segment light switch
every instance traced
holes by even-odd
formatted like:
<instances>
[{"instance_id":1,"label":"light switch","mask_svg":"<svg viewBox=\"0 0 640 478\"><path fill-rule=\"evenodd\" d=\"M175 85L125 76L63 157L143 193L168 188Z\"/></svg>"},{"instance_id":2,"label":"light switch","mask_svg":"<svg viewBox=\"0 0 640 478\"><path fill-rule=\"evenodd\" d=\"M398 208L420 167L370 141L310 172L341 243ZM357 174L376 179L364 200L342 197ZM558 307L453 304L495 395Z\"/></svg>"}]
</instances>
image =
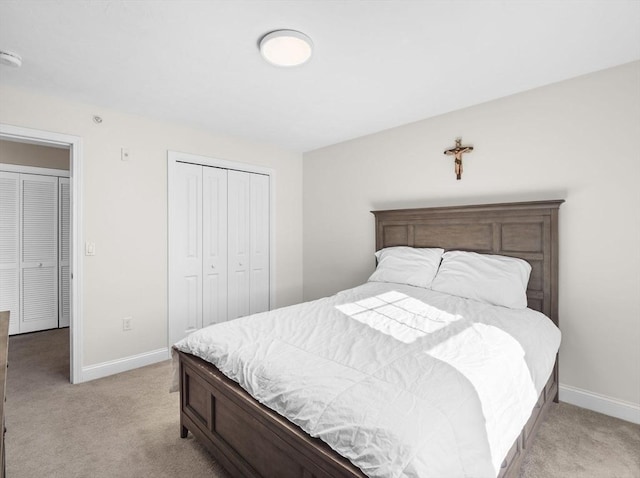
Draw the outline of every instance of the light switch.
<instances>
[{"instance_id":1,"label":"light switch","mask_svg":"<svg viewBox=\"0 0 640 478\"><path fill-rule=\"evenodd\" d=\"M121 160L124 161L129 161L131 158L131 153L129 149L127 148L121 148Z\"/></svg>"},{"instance_id":2,"label":"light switch","mask_svg":"<svg viewBox=\"0 0 640 478\"><path fill-rule=\"evenodd\" d=\"M85 245L85 255L88 256L95 256L95 243L93 242L89 242L88 240Z\"/></svg>"}]
</instances>

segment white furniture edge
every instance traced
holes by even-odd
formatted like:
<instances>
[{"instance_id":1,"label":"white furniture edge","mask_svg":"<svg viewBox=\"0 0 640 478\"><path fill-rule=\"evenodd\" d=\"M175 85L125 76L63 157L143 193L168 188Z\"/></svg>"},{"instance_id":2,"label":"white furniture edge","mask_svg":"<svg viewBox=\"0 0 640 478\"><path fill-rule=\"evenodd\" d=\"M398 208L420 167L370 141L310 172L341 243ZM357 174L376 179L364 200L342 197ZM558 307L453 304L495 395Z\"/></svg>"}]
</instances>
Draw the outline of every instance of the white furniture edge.
<instances>
[{"instance_id":1,"label":"white furniture edge","mask_svg":"<svg viewBox=\"0 0 640 478\"><path fill-rule=\"evenodd\" d=\"M89 366L82 368L82 381L89 381L128 371L156 363L168 360L171 356L168 348L159 349L139 354L109 361Z\"/></svg>"},{"instance_id":2,"label":"white furniture edge","mask_svg":"<svg viewBox=\"0 0 640 478\"><path fill-rule=\"evenodd\" d=\"M597 412L637 424L640 424L640 405L616 399L568 385L560 384L559 390L560 396L560 401Z\"/></svg>"},{"instance_id":3,"label":"white furniture edge","mask_svg":"<svg viewBox=\"0 0 640 478\"><path fill-rule=\"evenodd\" d=\"M83 355L83 254L83 230L81 226L83 215L83 175L82 171L83 159L83 142L82 137L0 123L0 139L4 139L33 144L37 144L55 147L70 147L71 207L71 262L70 266L71 274L70 347L70 383L79 383L83 381L82 371Z\"/></svg>"}]
</instances>

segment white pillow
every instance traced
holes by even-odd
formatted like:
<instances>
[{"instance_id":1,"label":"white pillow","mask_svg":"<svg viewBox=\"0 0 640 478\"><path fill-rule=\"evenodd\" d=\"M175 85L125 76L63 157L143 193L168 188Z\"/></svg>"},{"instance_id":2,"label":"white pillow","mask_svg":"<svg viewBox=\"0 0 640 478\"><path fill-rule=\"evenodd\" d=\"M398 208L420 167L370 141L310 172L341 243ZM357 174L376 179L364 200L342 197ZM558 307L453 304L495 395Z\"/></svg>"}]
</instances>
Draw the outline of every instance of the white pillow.
<instances>
[{"instance_id":1,"label":"white pillow","mask_svg":"<svg viewBox=\"0 0 640 478\"><path fill-rule=\"evenodd\" d=\"M497 255L489 255L459 251L447 251L443 256L441 264L431 288L436 291L476 300L490 304L516 309L527 308L526 290L531 270L530 264L521 259Z\"/></svg>"},{"instance_id":2,"label":"white pillow","mask_svg":"<svg viewBox=\"0 0 640 478\"><path fill-rule=\"evenodd\" d=\"M425 288L429 288L436 274L444 250L440 248L415 248L403 246L391 247L382 249L375 253L378 260L378 264L376 269L369 279L369 281L376 282L388 282L406 284Z\"/></svg>"}]
</instances>

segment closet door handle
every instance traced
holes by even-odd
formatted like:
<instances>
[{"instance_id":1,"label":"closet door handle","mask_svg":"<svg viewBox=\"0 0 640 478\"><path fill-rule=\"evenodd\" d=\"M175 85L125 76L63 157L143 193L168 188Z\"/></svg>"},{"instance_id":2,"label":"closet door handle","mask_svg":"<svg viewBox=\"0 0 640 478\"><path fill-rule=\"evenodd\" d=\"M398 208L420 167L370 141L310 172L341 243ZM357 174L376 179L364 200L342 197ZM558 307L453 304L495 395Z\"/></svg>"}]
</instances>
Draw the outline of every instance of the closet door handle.
<instances>
[{"instance_id":1,"label":"closet door handle","mask_svg":"<svg viewBox=\"0 0 640 478\"><path fill-rule=\"evenodd\" d=\"M43 263L39 263L39 266L37 267L43 267Z\"/></svg>"}]
</instances>

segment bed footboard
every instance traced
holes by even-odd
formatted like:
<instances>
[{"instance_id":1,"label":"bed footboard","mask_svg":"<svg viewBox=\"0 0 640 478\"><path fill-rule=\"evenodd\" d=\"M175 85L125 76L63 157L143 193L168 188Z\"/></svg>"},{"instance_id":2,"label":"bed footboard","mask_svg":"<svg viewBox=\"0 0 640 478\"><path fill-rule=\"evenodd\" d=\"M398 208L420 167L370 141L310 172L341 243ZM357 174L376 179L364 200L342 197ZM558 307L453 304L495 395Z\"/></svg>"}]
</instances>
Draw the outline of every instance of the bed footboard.
<instances>
[{"instance_id":1,"label":"bed footboard","mask_svg":"<svg viewBox=\"0 0 640 478\"><path fill-rule=\"evenodd\" d=\"M180 371L180 437L185 438L189 431L200 440L221 465L234 477L325 478L366 478L362 471L328 447L324 442L308 435L298 427L255 400L236 383L226 377L211 364L189 354L178 351ZM557 364L539 398L530 418L504 460L498 478L517 478L522 463L543 418L558 393Z\"/></svg>"},{"instance_id":2,"label":"bed footboard","mask_svg":"<svg viewBox=\"0 0 640 478\"><path fill-rule=\"evenodd\" d=\"M181 437L186 437L188 430L201 441L217 460L231 475L239 477L320 478L365 478L364 474L347 460L339 456L323 442L308 435L275 412L260 404L238 385L226 377L212 365L190 354L179 352L181 411L180 412Z\"/></svg>"}]
</instances>

